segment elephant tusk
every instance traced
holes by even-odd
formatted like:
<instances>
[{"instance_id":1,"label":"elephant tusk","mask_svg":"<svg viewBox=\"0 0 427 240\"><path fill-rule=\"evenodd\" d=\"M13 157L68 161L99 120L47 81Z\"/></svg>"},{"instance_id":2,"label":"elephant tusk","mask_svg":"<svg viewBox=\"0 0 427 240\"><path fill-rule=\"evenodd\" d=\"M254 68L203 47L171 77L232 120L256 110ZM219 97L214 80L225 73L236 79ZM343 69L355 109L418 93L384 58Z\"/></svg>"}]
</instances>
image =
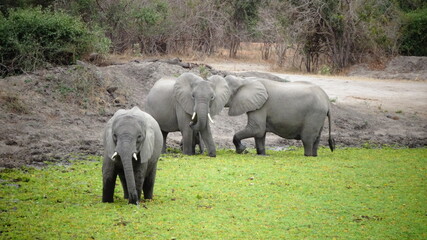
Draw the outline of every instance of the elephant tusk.
<instances>
[{"instance_id":1,"label":"elephant tusk","mask_svg":"<svg viewBox=\"0 0 427 240\"><path fill-rule=\"evenodd\" d=\"M136 162L138 160L136 152L135 154L134 152L133 157L135 160Z\"/></svg>"},{"instance_id":2,"label":"elephant tusk","mask_svg":"<svg viewBox=\"0 0 427 240\"><path fill-rule=\"evenodd\" d=\"M111 157L111 158L114 162L115 158L118 154L117 152L116 152L115 151Z\"/></svg>"},{"instance_id":3,"label":"elephant tusk","mask_svg":"<svg viewBox=\"0 0 427 240\"><path fill-rule=\"evenodd\" d=\"M196 112L194 112L192 116L191 120L195 120L194 119L196 115Z\"/></svg>"},{"instance_id":4,"label":"elephant tusk","mask_svg":"<svg viewBox=\"0 0 427 240\"><path fill-rule=\"evenodd\" d=\"M210 113L208 113L208 117L210 122L213 124L214 124L214 122L210 115Z\"/></svg>"}]
</instances>

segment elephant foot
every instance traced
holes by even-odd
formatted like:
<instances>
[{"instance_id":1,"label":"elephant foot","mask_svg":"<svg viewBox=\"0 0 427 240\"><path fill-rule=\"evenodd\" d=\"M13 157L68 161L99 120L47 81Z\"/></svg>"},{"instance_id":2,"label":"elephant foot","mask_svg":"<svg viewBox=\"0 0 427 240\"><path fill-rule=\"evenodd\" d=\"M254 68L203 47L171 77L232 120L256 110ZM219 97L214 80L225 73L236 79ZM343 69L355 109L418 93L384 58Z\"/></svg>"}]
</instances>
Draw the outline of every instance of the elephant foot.
<instances>
[{"instance_id":1,"label":"elephant foot","mask_svg":"<svg viewBox=\"0 0 427 240\"><path fill-rule=\"evenodd\" d=\"M245 146L241 144L240 146L236 146L236 153L241 154L241 153L245 153L246 152L245 149L246 151L246 146Z\"/></svg>"},{"instance_id":2,"label":"elephant foot","mask_svg":"<svg viewBox=\"0 0 427 240\"><path fill-rule=\"evenodd\" d=\"M182 153L186 155L191 155L189 156L195 155L195 152L193 151L183 151Z\"/></svg>"},{"instance_id":3,"label":"elephant foot","mask_svg":"<svg viewBox=\"0 0 427 240\"><path fill-rule=\"evenodd\" d=\"M257 154L260 155L266 155L265 149L257 149Z\"/></svg>"},{"instance_id":4,"label":"elephant foot","mask_svg":"<svg viewBox=\"0 0 427 240\"><path fill-rule=\"evenodd\" d=\"M233 138L233 142L236 148L236 153L241 154L242 152L243 154L246 149L246 146L242 144L240 140L236 138L238 137L234 136Z\"/></svg>"},{"instance_id":5,"label":"elephant foot","mask_svg":"<svg viewBox=\"0 0 427 240\"><path fill-rule=\"evenodd\" d=\"M317 157L317 153L316 155L312 154L310 155L304 154L305 157Z\"/></svg>"}]
</instances>

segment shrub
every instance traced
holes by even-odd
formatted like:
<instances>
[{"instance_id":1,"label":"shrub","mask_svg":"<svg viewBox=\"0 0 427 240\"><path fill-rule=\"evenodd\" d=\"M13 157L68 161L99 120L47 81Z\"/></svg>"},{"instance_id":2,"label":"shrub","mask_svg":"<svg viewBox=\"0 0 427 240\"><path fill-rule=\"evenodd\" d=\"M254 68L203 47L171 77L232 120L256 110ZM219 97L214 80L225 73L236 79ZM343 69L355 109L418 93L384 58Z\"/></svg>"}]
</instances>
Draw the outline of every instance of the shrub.
<instances>
[{"instance_id":1,"label":"shrub","mask_svg":"<svg viewBox=\"0 0 427 240\"><path fill-rule=\"evenodd\" d=\"M326 65L322 65L319 70L318 73L322 74L323 75L331 75L333 70L332 69L331 67Z\"/></svg>"},{"instance_id":2,"label":"shrub","mask_svg":"<svg viewBox=\"0 0 427 240\"><path fill-rule=\"evenodd\" d=\"M18 9L9 11L8 16L0 16L0 74L3 76L19 73L53 65L63 65L74 64L76 60L94 51L104 51L108 50L109 41L98 32L91 32L82 21L62 12L55 12L38 8L29 8L27 9Z\"/></svg>"},{"instance_id":3,"label":"shrub","mask_svg":"<svg viewBox=\"0 0 427 240\"><path fill-rule=\"evenodd\" d=\"M402 54L407 55L423 56L427 56L427 32L426 34L427 28L427 7L416 10L405 14L404 23L402 27L402 43L400 49Z\"/></svg>"},{"instance_id":4,"label":"shrub","mask_svg":"<svg viewBox=\"0 0 427 240\"><path fill-rule=\"evenodd\" d=\"M13 93L0 90L0 104L6 111L15 113L20 114L25 114L29 113L29 110L20 98L19 96Z\"/></svg>"}]
</instances>

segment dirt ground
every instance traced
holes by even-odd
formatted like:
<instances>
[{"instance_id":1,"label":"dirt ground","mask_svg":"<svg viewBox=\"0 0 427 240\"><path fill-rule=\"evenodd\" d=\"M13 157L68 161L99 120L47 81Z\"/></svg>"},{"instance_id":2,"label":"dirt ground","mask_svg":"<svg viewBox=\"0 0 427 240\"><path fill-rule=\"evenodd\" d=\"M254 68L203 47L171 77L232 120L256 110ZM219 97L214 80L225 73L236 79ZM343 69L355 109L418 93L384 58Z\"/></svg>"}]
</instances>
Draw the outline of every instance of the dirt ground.
<instances>
[{"instance_id":1,"label":"dirt ground","mask_svg":"<svg viewBox=\"0 0 427 240\"><path fill-rule=\"evenodd\" d=\"M164 76L176 76L187 71L209 71L215 74L242 74L246 76L259 75L273 79L278 77L290 81L310 81L322 87L329 94L333 108L333 120L332 133L338 147L357 146L372 147L385 144L390 145L413 147L426 147L427 140L427 58L416 59L416 65L410 63L414 61L412 57L391 62L382 72L388 78L378 77L379 71L373 72L360 66L347 77L307 75L296 75L270 72L267 65L249 63L206 63L214 68L197 67L190 70L179 65L157 62L132 61L124 64L99 67L81 62L76 66L61 67L0 79L0 168L17 167L25 165L40 166L46 161L56 161L61 162L90 155L100 155L103 149L101 140L103 127L115 111L120 108L127 108L137 105L143 109L146 95L156 81ZM232 139L234 133L246 126L246 116L228 117L226 108L220 115L214 117L215 123L211 126L218 148L233 148ZM278 150L285 149L290 146L301 146L300 141L283 139L272 134L267 134L266 148ZM168 140L168 146L178 148L181 137L179 133L172 133ZM326 126L322 138L321 145L327 146L327 130ZM248 147L253 147L253 139L243 140ZM405 74L405 65L412 65L411 71ZM393 75L387 75L394 71Z\"/></svg>"}]
</instances>

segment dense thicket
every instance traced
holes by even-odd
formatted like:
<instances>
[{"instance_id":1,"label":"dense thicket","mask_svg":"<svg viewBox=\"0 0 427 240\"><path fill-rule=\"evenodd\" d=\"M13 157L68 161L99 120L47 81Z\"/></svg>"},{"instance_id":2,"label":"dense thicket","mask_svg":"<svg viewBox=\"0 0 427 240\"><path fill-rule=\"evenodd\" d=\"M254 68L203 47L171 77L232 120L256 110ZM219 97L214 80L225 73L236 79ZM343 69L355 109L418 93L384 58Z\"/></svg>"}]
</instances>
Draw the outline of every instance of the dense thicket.
<instances>
[{"instance_id":1,"label":"dense thicket","mask_svg":"<svg viewBox=\"0 0 427 240\"><path fill-rule=\"evenodd\" d=\"M56 0L3 0L1 1L0 2L0 12L7 15L9 10L12 8L21 8L36 7L40 6L41 7L48 7L52 5Z\"/></svg>"},{"instance_id":2,"label":"dense thicket","mask_svg":"<svg viewBox=\"0 0 427 240\"><path fill-rule=\"evenodd\" d=\"M402 34L402 43L400 48L402 54L407 55L423 56L427 56L427 7L413 11L406 13L403 19Z\"/></svg>"},{"instance_id":3,"label":"dense thicket","mask_svg":"<svg viewBox=\"0 0 427 240\"><path fill-rule=\"evenodd\" d=\"M262 42L261 53L263 59L274 59L279 66L290 65L310 72L325 68L329 71L338 71L352 64L369 60L380 60L401 53L406 54L425 55L426 23L426 5L423 0L247 0L95 0L49 0L47 5L56 10L61 10L82 19L90 28L101 27L112 43L110 51L118 53L129 51L146 55L165 54L213 54L220 48L228 48L230 57L237 57L241 41ZM13 3L5 2L10 6L35 5L39 0L20 0Z\"/></svg>"},{"instance_id":4,"label":"dense thicket","mask_svg":"<svg viewBox=\"0 0 427 240\"><path fill-rule=\"evenodd\" d=\"M6 16L0 15L0 75L3 76L26 71L32 71L39 68L54 65L72 64L83 55L88 54L95 50L101 51L108 50L108 39L102 36L96 34L88 29L84 23L77 18L61 12L44 11L39 8L9 10Z\"/></svg>"}]
</instances>

